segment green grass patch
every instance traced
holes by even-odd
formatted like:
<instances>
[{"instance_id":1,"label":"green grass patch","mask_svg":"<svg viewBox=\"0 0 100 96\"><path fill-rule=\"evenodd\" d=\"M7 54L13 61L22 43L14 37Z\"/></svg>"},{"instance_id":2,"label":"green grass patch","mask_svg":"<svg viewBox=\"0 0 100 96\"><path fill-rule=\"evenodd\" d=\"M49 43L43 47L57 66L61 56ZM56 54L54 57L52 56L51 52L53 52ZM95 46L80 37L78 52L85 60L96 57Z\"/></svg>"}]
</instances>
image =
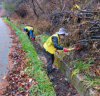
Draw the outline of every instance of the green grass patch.
<instances>
[{"instance_id":1,"label":"green grass patch","mask_svg":"<svg viewBox=\"0 0 100 96\"><path fill-rule=\"evenodd\" d=\"M16 31L20 41L21 41L22 47L25 52L26 52L27 56L27 60L30 64L31 65L27 66L27 70L26 71L29 76L33 76L34 75L36 79L37 83L37 84L32 86L29 91L30 92L30 96L55 96L54 91L54 87L53 89L52 84L48 78L45 71L44 71L42 62L41 61L38 57L38 54L37 54L35 49L26 35L17 27L12 23L10 22L5 18L2 19L5 21ZM45 41L47 39L43 37Z\"/></svg>"},{"instance_id":2,"label":"green grass patch","mask_svg":"<svg viewBox=\"0 0 100 96\"><path fill-rule=\"evenodd\" d=\"M90 63L94 62L92 61L94 60L90 60L88 61L83 61L85 62L79 61L77 61L77 62L73 64L74 71L72 73L71 77L74 77L72 76L78 73L81 73L82 71L83 70L84 70L90 67Z\"/></svg>"},{"instance_id":3,"label":"green grass patch","mask_svg":"<svg viewBox=\"0 0 100 96\"><path fill-rule=\"evenodd\" d=\"M82 62L83 61L77 61L72 63L74 64L72 64L74 69L71 75L72 78L75 74L80 73L85 73L84 76L81 81L83 81L84 86L86 86L86 88L95 88L96 90L100 90L100 87L97 86L100 85L100 77L99 76L95 76L91 75L89 71L90 71L89 68L91 65L92 62L93 64L94 60L91 60L90 58L90 60Z\"/></svg>"},{"instance_id":4,"label":"green grass patch","mask_svg":"<svg viewBox=\"0 0 100 96\"><path fill-rule=\"evenodd\" d=\"M41 42L44 43L45 43L50 36L48 35L44 35L43 37L42 35Z\"/></svg>"},{"instance_id":5,"label":"green grass patch","mask_svg":"<svg viewBox=\"0 0 100 96\"><path fill-rule=\"evenodd\" d=\"M43 46L43 45L47 40L50 36L48 35L37 35L36 37L35 35L35 40L39 40L42 46Z\"/></svg>"}]
</instances>

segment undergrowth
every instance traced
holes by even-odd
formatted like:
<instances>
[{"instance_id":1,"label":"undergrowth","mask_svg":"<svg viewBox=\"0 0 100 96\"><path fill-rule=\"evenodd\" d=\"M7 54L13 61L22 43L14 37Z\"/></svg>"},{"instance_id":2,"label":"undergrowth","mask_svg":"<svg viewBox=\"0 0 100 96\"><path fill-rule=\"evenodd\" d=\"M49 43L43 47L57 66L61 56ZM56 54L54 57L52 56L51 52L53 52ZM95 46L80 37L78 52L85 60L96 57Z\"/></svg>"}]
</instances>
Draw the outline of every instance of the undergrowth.
<instances>
[{"instance_id":1,"label":"undergrowth","mask_svg":"<svg viewBox=\"0 0 100 96\"><path fill-rule=\"evenodd\" d=\"M98 76L95 77L95 76L90 75L89 68L91 65L92 62L93 64L94 60L90 60L86 61L83 62L81 61L76 61L76 64L74 61L73 66L74 69L71 76L72 78L75 74L80 73L85 73L84 76L81 81L83 81L84 86L86 86L86 88L94 88L96 90L100 90L100 87L98 86L100 83L100 77ZM83 72L84 71L86 72Z\"/></svg>"},{"instance_id":2,"label":"undergrowth","mask_svg":"<svg viewBox=\"0 0 100 96\"><path fill-rule=\"evenodd\" d=\"M74 69L71 75L72 78L75 74L80 73L84 73L84 77L82 79L83 82L84 80L83 84L87 87L85 88L91 88L89 87L94 88L94 86L96 90L100 90L98 89L100 88L96 87L99 83L100 84L99 80L100 82L100 78L98 78L100 77L96 78L92 76L90 76L89 67L92 65L90 64L94 62L94 59L93 61L91 57L89 60L83 62L80 60L71 61L70 63L72 64L69 66L72 66L70 67ZM63 59L63 57L70 54L69 52L66 53L59 50L58 49L59 53L58 58L59 56L62 61ZM44 36L37 37L41 39L40 43L41 42L42 44L42 39L44 42L44 38L46 40L45 38L47 38L45 34ZM55 59L55 65L57 62ZM70 46L69 48L71 48ZM54 58L56 59L56 57Z\"/></svg>"},{"instance_id":3,"label":"undergrowth","mask_svg":"<svg viewBox=\"0 0 100 96\"><path fill-rule=\"evenodd\" d=\"M44 96L55 96L54 91L54 87L53 89L52 84L49 80L47 76L45 71L44 71L42 62L41 61L38 57L38 54L37 54L35 49L26 35L17 27L12 23L10 22L5 18L2 19L7 22L16 32L17 30L17 32L19 39L21 42L23 50L27 53L27 62L31 64L28 66L27 67L26 73L30 76L33 76L34 75L36 79L37 83L37 85L33 85L29 90L30 94L30 96L41 96L39 95Z\"/></svg>"},{"instance_id":4,"label":"undergrowth","mask_svg":"<svg viewBox=\"0 0 100 96\"><path fill-rule=\"evenodd\" d=\"M82 73L82 70L89 68L91 62L93 62L93 60L88 60L90 61L86 61L82 62L83 61L77 61L77 62L73 64L74 71L72 73L71 77L74 77L72 76L78 73Z\"/></svg>"},{"instance_id":5,"label":"undergrowth","mask_svg":"<svg viewBox=\"0 0 100 96\"><path fill-rule=\"evenodd\" d=\"M49 37L49 35L44 35L43 37L42 35L41 42L44 43L45 43Z\"/></svg>"}]
</instances>

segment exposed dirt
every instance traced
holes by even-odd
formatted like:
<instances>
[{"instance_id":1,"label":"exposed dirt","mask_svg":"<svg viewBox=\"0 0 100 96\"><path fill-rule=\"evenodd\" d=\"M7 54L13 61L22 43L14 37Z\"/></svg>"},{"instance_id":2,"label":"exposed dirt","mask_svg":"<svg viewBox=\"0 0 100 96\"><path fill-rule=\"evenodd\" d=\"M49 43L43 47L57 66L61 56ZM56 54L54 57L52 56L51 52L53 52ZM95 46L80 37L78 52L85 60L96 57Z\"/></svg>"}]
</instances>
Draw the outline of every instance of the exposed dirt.
<instances>
[{"instance_id":1,"label":"exposed dirt","mask_svg":"<svg viewBox=\"0 0 100 96\"><path fill-rule=\"evenodd\" d=\"M65 80L65 78L62 73L58 68L56 71L53 71L54 80L53 82L52 80L53 84L56 94L56 96L79 96L79 95L76 90L72 84ZM39 55L39 57L42 61L44 65L44 68L46 68L46 59L43 53L43 50L42 49L36 41L32 41L33 44L36 50ZM53 66L55 66L54 63Z\"/></svg>"},{"instance_id":2,"label":"exposed dirt","mask_svg":"<svg viewBox=\"0 0 100 96\"><path fill-rule=\"evenodd\" d=\"M1 94L4 90L5 91L7 83L8 83L6 78L7 76L8 75L4 75L2 78L1 83L0 81L0 96L1 96Z\"/></svg>"}]
</instances>

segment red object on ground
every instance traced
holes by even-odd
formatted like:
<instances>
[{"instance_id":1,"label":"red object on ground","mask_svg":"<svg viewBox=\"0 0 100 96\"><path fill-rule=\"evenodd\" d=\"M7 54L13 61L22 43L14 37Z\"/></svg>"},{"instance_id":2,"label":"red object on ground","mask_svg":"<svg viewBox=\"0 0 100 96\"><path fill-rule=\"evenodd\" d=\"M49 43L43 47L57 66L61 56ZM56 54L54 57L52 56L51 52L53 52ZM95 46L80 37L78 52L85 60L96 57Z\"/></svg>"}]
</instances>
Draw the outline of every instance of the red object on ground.
<instances>
[{"instance_id":1,"label":"red object on ground","mask_svg":"<svg viewBox=\"0 0 100 96\"><path fill-rule=\"evenodd\" d=\"M80 43L78 43L75 48L77 50L81 50L83 47L84 46Z\"/></svg>"}]
</instances>

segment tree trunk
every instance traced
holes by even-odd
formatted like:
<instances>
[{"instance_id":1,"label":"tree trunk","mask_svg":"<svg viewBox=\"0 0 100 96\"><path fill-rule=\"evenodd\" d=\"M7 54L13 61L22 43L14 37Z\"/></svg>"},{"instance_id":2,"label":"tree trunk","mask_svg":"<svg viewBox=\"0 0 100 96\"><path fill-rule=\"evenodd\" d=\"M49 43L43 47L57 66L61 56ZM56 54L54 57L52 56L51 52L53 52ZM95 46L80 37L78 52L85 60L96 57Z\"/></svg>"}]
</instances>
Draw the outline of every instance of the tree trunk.
<instances>
[{"instance_id":1,"label":"tree trunk","mask_svg":"<svg viewBox=\"0 0 100 96\"><path fill-rule=\"evenodd\" d=\"M42 12L43 14L44 12L44 10L40 7L39 3L35 0L35 1Z\"/></svg>"},{"instance_id":2,"label":"tree trunk","mask_svg":"<svg viewBox=\"0 0 100 96\"><path fill-rule=\"evenodd\" d=\"M38 20L39 16L36 11L35 5L34 4L34 0L32 0L33 6L33 10Z\"/></svg>"}]
</instances>

